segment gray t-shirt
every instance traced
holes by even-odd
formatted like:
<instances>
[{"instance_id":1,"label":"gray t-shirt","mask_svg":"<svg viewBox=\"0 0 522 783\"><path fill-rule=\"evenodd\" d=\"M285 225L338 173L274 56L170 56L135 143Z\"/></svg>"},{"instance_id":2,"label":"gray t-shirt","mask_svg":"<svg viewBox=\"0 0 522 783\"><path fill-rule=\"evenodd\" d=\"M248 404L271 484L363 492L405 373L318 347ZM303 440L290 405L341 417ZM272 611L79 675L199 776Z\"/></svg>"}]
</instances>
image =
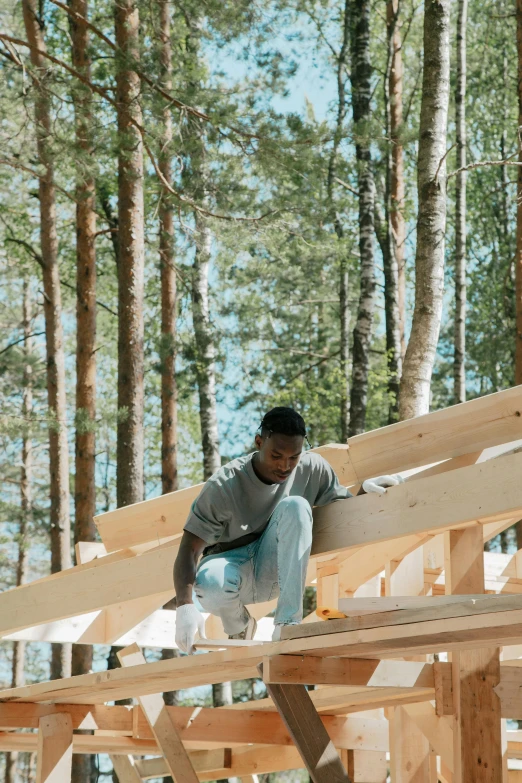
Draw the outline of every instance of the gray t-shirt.
<instances>
[{"instance_id":1,"label":"gray t-shirt","mask_svg":"<svg viewBox=\"0 0 522 783\"><path fill-rule=\"evenodd\" d=\"M326 460L317 453L305 452L291 475L281 484L266 484L257 477L252 465L253 454L238 458L221 467L205 484L201 492L193 504L184 529L196 535L212 546L211 551L205 549L205 555L243 546L257 539L267 526L271 516L280 501L289 496L299 496L305 498L312 506L322 506L337 500L351 497L351 493L340 485L336 475Z\"/></svg>"}]
</instances>

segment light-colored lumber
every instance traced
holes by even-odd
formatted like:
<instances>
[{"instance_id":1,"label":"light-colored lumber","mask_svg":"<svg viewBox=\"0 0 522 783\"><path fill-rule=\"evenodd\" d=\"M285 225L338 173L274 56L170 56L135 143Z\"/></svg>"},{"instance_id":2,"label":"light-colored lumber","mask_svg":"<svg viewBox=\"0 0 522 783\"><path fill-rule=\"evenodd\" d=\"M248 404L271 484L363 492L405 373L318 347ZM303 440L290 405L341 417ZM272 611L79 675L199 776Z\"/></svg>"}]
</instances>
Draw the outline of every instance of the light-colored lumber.
<instances>
[{"instance_id":1,"label":"light-colored lumber","mask_svg":"<svg viewBox=\"0 0 522 783\"><path fill-rule=\"evenodd\" d=\"M40 719L38 733L37 756L36 783L70 783L73 748L73 736L72 721L69 715L65 714L47 715Z\"/></svg>"},{"instance_id":2,"label":"light-colored lumber","mask_svg":"<svg viewBox=\"0 0 522 783\"><path fill-rule=\"evenodd\" d=\"M314 534L312 554L358 546L377 541L398 538L408 534L440 531L462 525L473 525L477 522L489 522L522 514L522 486L519 479L522 469L522 454L515 454L499 459L458 469L449 473L422 479L390 488L385 495L365 495L344 500L314 510Z\"/></svg>"},{"instance_id":3,"label":"light-colored lumber","mask_svg":"<svg viewBox=\"0 0 522 783\"><path fill-rule=\"evenodd\" d=\"M502 729L500 700L494 689L500 683L500 663L498 646L456 651L452 658L455 716L453 720L453 735L454 747L453 773L454 783L466 783L472 779L475 783L502 783L503 777ZM483 538L476 529L467 531L453 530L445 534L446 592L466 594L476 593L484 589L484 571ZM499 460L493 464L501 464L504 460Z\"/></svg>"},{"instance_id":4,"label":"light-colored lumber","mask_svg":"<svg viewBox=\"0 0 522 783\"><path fill-rule=\"evenodd\" d=\"M227 766L222 768L222 774L218 775L218 769L214 768L213 773L207 766L205 771L196 767L200 780L212 780L218 777L246 776L298 768L302 766L301 756L293 745L281 747L247 747L240 749L234 748L229 755ZM136 760L136 765L143 780L160 777L167 775L167 768L163 758Z\"/></svg>"},{"instance_id":5,"label":"light-colored lumber","mask_svg":"<svg viewBox=\"0 0 522 783\"><path fill-rule=\"evenodd\" d=\"M415 622L411 612L420 611L419 618L433 610L408 610L409 622L329 633L222 652L216 652L179 659L161 661L134 667L130 670L118 670L82 675L57 682L41 683L3 691L0 695L0 700L47 701L58 703L97 703L171 689L174 682L178 689L227 680L242 679L255 676L255 669L264 655L305 653L321 656L335 655L362 658L389 658L466 648L471 649L494 643L499 645L522 642L522 596L483 596L482 601L495 601L495 611L483 613L479 604L470 602L470 614L447 618L443 617ZM375 622L376 615L365 615L365 622ZM350 623L354 625L354 618L329 623ZM363 620L361 616L355 625L361 626ZM394 616L403 613L391 612ZM311 628L313 624L302 628Z\"/></svg>"},{"instance_id":6,"label":"light-colored lumber","mask_svg":"<svg viewBox=\"0 0 522 783\"><path fill-rule=\"evenodd\" d=\"M381 499L373 494L338 502L316 510L316 533L314 537L314 551L321 553L416 533L424 533L457 524L475 525L475 518L488 518L492 515L508 516L508 511L522 507L522 483L518 480L522 466L522 454L516 454L502 459L457 470L443 477L444 486L439 485L441 477L437 476L392 488ZM101 609L132 600L172 591L172 566L178 546L176 541L135 556L114 560L111 555L57 575L16 588L0 595L0 635L6 635L31 626Z\"/></svg>"},{"instance_id":7,"label":"light-colored lumber","mask_svg":"<svg viewBox=\"0 0 522 783\"><path fill-rule=\"evenodd\" d=\"M178 733L176 726L165 704L161 692L138 697L138 701L160 748L170 774L176 783L197 783L198 779L187 752ZM141 651L135 644L118 652L117 655L122 667L132 667L145 664L145 659Z\"/></svg>"},{"instance_id":8,"label":"light-colored lumber","mask_svg":"<svg viewBox=\"0 0 522 783\"><path fill-rule=\"evenodd\" d=\"M301 756L313 783L350 783L347 773L335 748L316 711L305 687L301 685L272 685L268 684L267 689L279 712Z\"/></svg>"},{"instance_id":9,"label":"light-colored lumber","mask_svg":"<svg viewBox=\"0 0 522 783\"><path fill-rule=\"evenodd\" d=\"M270 711L256 710L241 710L202 708L195 709L188 707L168 707L167 712L171 722L175 727L184 743L192 744L197 742L218 743L228 746L253 743L260 745L290 745L292 740L272 702ZM331 715L322 715L321 720L325 729L336 746L349 749L376 750L384 751L387 747L386 725L384 721ZM134 737L141 739L149 739L153 736L148 723L140 713L134 727Z\"/></svg>"},{"instance_id":10,"label":"light-colored lumber","mask_svg":"<svg viewBox=\"0 0 522 783\"><path fill-rule=\"evenodd\" d=\"M453 722L450 718L437 716L433 705L428 703L412 704L404 706L403 710L423 733L430 745L441 758L449 770L453 771L454 764L453 747Z\"/></svg>"},{"instance_id":11,"label":"light-colored lumber","mask_svg":"<svg viewBox=\"0 0 522 783\"><path fill-rule=\"evenodd\" d=\"M228 748L222 748L206 751L195 751L190 754L191 760L194 768L198 773L230 769L232 760L232 750ZM158 757L147 759L139 759L135 761L135 768L139 775L140 779L145 780L161 777L168 776L168 771L167 766L163 757Z\"/></svg>"},{"instance_id":12,"label":"light-colored lumber","mask_svg":"<svg viewBox=\"0 0 522 783\"><path fill-rule=\"evenodd\" d=\"M459 456L463 454L510 442L522 437L522 388L519 386L370 432L349 438L349 457L359 481L372 476L403 471L409 468Z\"/></svg>"},{"instance_id":13,"label":"light-colored lumber","mask_svg":"<svg viewBox=\"0 0 522 783\"><path fill-rule=\"evenodd\" d=\"M434 696L434 666L428 663L418 662L390 661L287 655L280 655L263 658L263 677L265 682L280 684L348 685L378 687L396 687L428 689ZM451 664L440 662L438 666L451 672Z\"/></svg>"},{"instance_id":14,"label":"light-colored lumber","mask_svg":"<svg viewBox=\"0 0 522 783\"><path fill-rule=\"evenodd\" d=\"M6 591L0 595L0 634L4 635L36 625L102 609L129 601L165 593L165 601L173 594L172 567L180 544L176 543L146 551L141 555L114 561L109 556L46 578Z\"/></svg>"},{"instance_id":15,"label":"light-colored lumber","mask_svg":"<svg viewBox=\"0 0 522 783\"><path fill-rule=\"evenodd\" d=\"M321 636L334 633L396 625L408 624L440 619L473 616L495 612L503 613L522 608L522 596L503 596L476 594L477 595L461 596L459 601L439 601L426 599L426 604L409 609L388 610L381 613L366 613L341 619L336 619L307 624L303 626L286 626L282 631L282 638L287 639L308 638L316 635Z\"/></svg>"},{"instance_id":16,"label":"light-colored lumber","mask_svg":"<svg viewBox=\"0 0 522 783\"><path fill-rule=\"evenodd\" d=\"M385 753L377 753L369 751L347 751L343 750L340 754L344 766L352 783L385 783L387 779L388 764Z\"/></svg>"},{"instance_id":17,"label":"light-colored lumber","mask_svg":"<svg viewBox=\"0 0 522 783\"><path fill-rule=\"evenodd\" d=\"M347 616L359 616L365 614L375 614L397 610L425 608L432 607L440 607L445 605L457 603L463 601L462 596L445 595L437 596L432 596L389 595L385 596L372 598L356 598L340 599L338 607L340 611L345 612Z\"/></svg>"},{"instance_id":18,"label":"light-colored lumber","mask_svg":"<svg viewBox=\"0 0 522 783\"><path fill-rule=\"evenodd\" d=\"M425 736L405 711L404 707L396 707L390 717L390 763L391 783L436 783L429 757L429 743Z\"/></svg>"},{"instance_id":19,"label":"light-colored lumber","mask_svg":"<svg viewBox=\"0 0 522 783\"><path fill-rule=\"evenodd\" d=\"M141 783L141 778L135 766L133 756L115 755L110 754L110 758L118 779L118 783Z\"/></svg>"}]
</instances>

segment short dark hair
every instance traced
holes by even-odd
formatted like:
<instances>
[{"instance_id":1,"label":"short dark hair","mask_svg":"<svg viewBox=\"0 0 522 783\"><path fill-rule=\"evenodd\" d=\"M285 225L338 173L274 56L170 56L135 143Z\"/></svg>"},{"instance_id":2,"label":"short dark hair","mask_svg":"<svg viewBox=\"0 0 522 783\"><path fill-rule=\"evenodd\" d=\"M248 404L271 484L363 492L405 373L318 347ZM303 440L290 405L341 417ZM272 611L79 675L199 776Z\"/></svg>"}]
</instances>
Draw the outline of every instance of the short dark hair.
<instances>
[{"instance_id":1,"label":"short dark hair","mask_svg":"<svg viewBox=\"0 0 522 783\"><path fill-rule=\"evenodd\" d=\"M299 436L306 437L306 426L303 417L291 407L278 406L270 410L263 418L260 427L262 437L266 437L272 434L281 434L291 436Z\"/></svg>"}]
</instances>

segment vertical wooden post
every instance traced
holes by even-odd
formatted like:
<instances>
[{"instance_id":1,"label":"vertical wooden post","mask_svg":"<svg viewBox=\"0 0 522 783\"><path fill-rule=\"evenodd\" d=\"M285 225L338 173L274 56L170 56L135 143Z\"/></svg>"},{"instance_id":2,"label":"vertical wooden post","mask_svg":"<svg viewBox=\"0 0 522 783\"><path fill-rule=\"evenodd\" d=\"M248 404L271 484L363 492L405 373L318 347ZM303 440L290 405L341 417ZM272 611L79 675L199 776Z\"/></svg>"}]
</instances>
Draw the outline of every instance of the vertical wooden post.
<instances>
[{"instance_id":1,"label":"vertical wooden post","mask_svg":"<svg viewBox=\"0 0 522 783\"><path fill-rule=\"evenodd\" d=\"M64 713L47 715L39 720L37 755L36 783L70 783L71 779L73 730L71 715Z\"/></svg>"},{"instance_id":2,"label":"vertical wooden post","mask_svg":"<svg viewBox=\"0 0 522 783\"><path fill-rule=\"evenodd\" d=\"M389 711L390 733L390 770L392 783L431 783L437 779L433 775L433 766L430 760L430 747L429 742L418 726L400 706ZM407 596L423 595L425 591L423 546L420 546L401 560L387 562L385 572L385 581L386 595Z\"/></svg>"},{"instance_id":3,"label":"vertical wooden post","mask_svg":"<svg viewBox=\"0 0 522 783\"><path fill-rule=\"evenodd\" d=\"M352 783L385 783L387 779L388 763L387 765L386 753L371 751L362 751L341 749L339 752L343 764Z\"/></svg>"},{"instance_id":4,"label":"vertical wooden post","mask_svg":"<svg viewBox=\"0 0 522 783\"><path fill-rule=\"evenodd\" d=\"M502 783L503 771L500 700L494 690L500 679L499 649L492 647L473 650L463 650L452 655L453 673L453 686L455 705L454 732L454 766L453 783ZM445 533L445 568L446 592L454 594L475 594L484 592L484 562L482 525L478 525L462 530L456 530Z\"/></svg>"},{"instance_id":5,"label":"vertical wooden post","mask_svg":"<svg viewBox=\"0 0 522 783\"><path fill-rule=\"evenodd\" d=\"M109 755L118 779L119 783L142 783L142 780L134 764L133 757L131 756L117 755Z\"/></svg>"}]
</instances>

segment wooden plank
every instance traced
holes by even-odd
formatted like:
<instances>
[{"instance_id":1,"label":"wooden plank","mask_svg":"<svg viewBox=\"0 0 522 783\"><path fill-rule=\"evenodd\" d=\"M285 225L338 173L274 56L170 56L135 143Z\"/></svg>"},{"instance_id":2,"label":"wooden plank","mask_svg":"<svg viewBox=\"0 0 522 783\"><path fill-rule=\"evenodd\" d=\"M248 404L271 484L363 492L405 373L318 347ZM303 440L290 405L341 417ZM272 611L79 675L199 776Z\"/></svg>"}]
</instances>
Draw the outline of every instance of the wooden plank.
<instances>
[{"instance_id":1,"label":"wooden plank","mask_svg":"<svg viewBox=\"0 0 522 783\"><path fill-rule=\"evenodd\" d=\"M181 534L193 503L205 484L199 484L194 486L175 491L167 494L95 516L94 521L107 552L113 552L123 548L135 546L151 541L161 542L173 536ZM348 448L341 444L330 444L311 450L322 455L331 465L343 485L348 486L354 483L357 478L350 464Z\"/></svg>"},{"instance_id":2,"label":"wooden plank","mask_svg":"<svg viewBox=\"0 0 522 783\"><path fill-rule=\"evenodd\" d=\"M349 779L337 752L316 711L305 687L301 685L267 685L267 689L279 712L298 750L309 773L313 783L350 783Z\"/></svg>"},{"instance_id":3,"label":"wooden plank","mask_svg":"<svg viewBox=\"0 0 522 783\"><path fill-rule=\"evenodd\" d=\"M428 596L392 595L394 596L387 596L367 598L354 598L340 599L338 608L348 616L356 616L401 610L434 607L439 607L451 604L462 602L462 596L454 595Z\"/></svg>"},{"instance_id":4,"label":"wooden plank","mask_svg":"<svg viewBox=\"0 0 522 783\"><path fill-rule=\"evenodd\" d=\"M282 632L282 639L296 639L335 633L428 621L486 614L493 612L507 612L522 608L522 596L505 596L476 594L468 597L460 596L459 600L447 602L443 599L440 603L436 597L432 599L425 597L426 605L420 605L410 609L401 609L385 611L381 613L366 613L362 615L356 615L342 619L336 619L311 623L305 625L285 626Z\"/></svg>"},{"instance_id":5,"label":"wooden plank","mask_svg":"<svg viewBox=\"0 0 522 783\"><path fill-rule=\"evenodd\" d=\"M350 685L359 686L418 688L427 689L434 694L434 668L432 664L420 662L386 661L340 658L331 658L289 655L277 655L263 658L263 678L265 683L288 684ZM442 662L436 665L451 674L451 664Z\"/></svg>"},{"instance_id":6,"label":"wooden plank","mask_svg":"<svg viewBox=\"0 0 522 783\"><path fill-rule=\"evenodd\" d=\"M388 764L385 753L377 753L369 751L349 751L343 750L340 755L344 766L352 783L385 783L387 779Z\"/></svg>"},{"instance_id":7,"label":"wooden plank","mask_svg":"<svg viewBox=\"0 0 522 783\"><path fill-rule=\"evenodd\" d=\"M172 566L180 544L174 543L156 548L137 556L114 561L109 556L65 571L51 579L40 580L6 591L0 595L0 634L4 635L32 626L98 610L124 602L164 593L172 594Z\"/></svg>"},{"instance_id":8,"label":"wooden plank","mask_svg":"<svg viewBox=\"0 0 522 783\"><path fill-rule=\"evenodd\" d=\"M73 735L73 753L93 755L100 753L131 755L153 755L159 753L156 741L146 740L139 740L131 737L87 735ZM8 732L0 734L0 752L24 752L33 753L38 751L38 733L29 733Z\"/></svg>"},{"instance_id":9,"label":"wooden plank","mask_svg":"<svg viewBox=\"0 0 522 783\"><path fill-rule=\"evenodd\" d=\"M394 709L390 719L390 761L391 783L436 783L433 778L429 755L429 742L402 706Z\"/></svg>"},{"instance_id":10,"label":"wooden plank","mask_svg":"<svg viewBox=\"0 0 522 783\"><path fill-rule=\"evenodd\" d=\"M452 667L451 663L441 662L435 662L433 667L435 691L436 713L439 717L449 715L453 715L455 711L455 705L453 689L453 682Z\"/></svg>"},{"instance_id":11,"label":"wooden plank","mask_svg":"<svg viewBox=\"0 0 522 783\"><path fill-rule=\"evenodd\" d=\"M133 756L115 755L110 754L110 758L119 783L141 783L141 778L135 766Z\"/></svg>"},{"instance_id":12,"label":"wooden plank","mask_svg":"<svg viewBox=\"0 0 522 783\"><path fill-rule=\"evenodd\" d=\"M0 731L6 731L18 729L37 729L41 718L56 714L69 714L74 730L109 731L123 735L133 735L133 717L132 708L125 706L112 706L98 705L94 706L80 705L64 705L21 703L0 703Z\"/></svg>"},{"instance_id":13,"label":"wooden plank","mask_svg":"<svg viewBox=\"0 0 522 783\"><path fill-rule=\"evenodd\" d=\"M484 614L475 609L475 614L417 622L332 633L244 648L157 662L134 667L130 670L115 670L82 675L57 682L40 683L0 692L0 700L49 701L56 703L101 703L116 699L167 690L175 684L178 689L230 679L242 679L255 676L257 666L264 655L305 653L320 656L336 655L362 658L375 657L384 658L483 646L492 642L502 644L522 642L521 596L484 596L483 601L509 602L518 608L507 611L494 611ZM332 623L352 623L354 619L320 624L328 629ZM366 623L377 615L366 615ZM496 604L495 609L502 608L502 604Z\"/></svg>"},{"instance_id":14,"label":"wooden plank","mask_svg":"<svg viewBox=\"0 0 522 783\"><path fill-rule=\"evenodd\" d=\"M232 752L230 748L221 748L207 751L194 751L190 755L192 763L198 775L203 772L207 772L219 770L226 770L230 769L232 761ZM161 777L168 776L169 774L167 766L163 757L157 757L148 759L139 759L135 760L135 767L141 780L146 780Z\"/></svg>"},{"instance_id":15,"label":"wooden plank","mask_svg":"<svg viewBox=\"0 0 522 783\"><path fill-rule=\"evenodd\" d=\"M461 468L450 473L430 477L390 488L384 496L370 494L343 500L314 510L314 536L312 548L313 554L353 547L416 533L439 531L461 525L473 525L477 522L489 522L522 514L522 487L519 478L522 468L522 454L518 453L500 459Z\"/></svg>"},{"instance_id":16,"label":"wooden plank","mask_svg":"<svg viewBox=\"0 0 522 783\"><path fill-rule=\"evenodd\" d=\"M484 647L479 649L457 651L453 656L453 687L455 710L453 725L454 756L453 773L455 783L465 783L469 780L479 783L503 783L503 765L500 699L494 691L500 680L499 647ZM476 593L484 588L483 536L476 530L464 531L449 531L445 536L445 555L446 591L465 594Z\"/></svg>"},{"instance_id":17,"label":"wooden plank","mask_svg":"<svg viewBox=\"0 0 522 783\"><path fill-rule=\"evenodd\" d=\"M169 773L176 783L198 783L198 778L172 718L167 709L161 693L157 693L138 697L138 701L164 757ZM135 644L118 652L117 655L122 667L132 667L147 663L141 651Z\"/></svg>"},{"instance_id":18,"label":"wooden plank","mask_svg":"<svg viewBox=\"0 0 522 783\"><path fill-rule=\"evenodd\" d=\"M403 710L422 732L428 741L430 745L441 758L448 769L452 772L454 767L453 744L453 722L449 717L438 717L432 704L426 703L421 704L412 704L404 706Z\"/></svg>"},{"instance_id":19,"label":"wooden plank","mask_svg":"<svg viewBox=\"0 0 522 783\"><path fill-rule=\"evenodd\" d=\"M69 715L65 714L47 715L40 719L38 733L36 783L70 783L73 751L73 734L72 721Z\"/></svg>"},{"instance_id":20,"label":"wooden plank","mask_svg":"<svg viewBox=\"0 0 522 783\"><path fill-rule=\"evenodd\" d=\"M522 436L522 386L513 388L461 404L353 437L348 440L350 459L359 481L377 475L402 471L409 468L459 456L463 454L514 441Z\"/></svg>"}]
</instances>

